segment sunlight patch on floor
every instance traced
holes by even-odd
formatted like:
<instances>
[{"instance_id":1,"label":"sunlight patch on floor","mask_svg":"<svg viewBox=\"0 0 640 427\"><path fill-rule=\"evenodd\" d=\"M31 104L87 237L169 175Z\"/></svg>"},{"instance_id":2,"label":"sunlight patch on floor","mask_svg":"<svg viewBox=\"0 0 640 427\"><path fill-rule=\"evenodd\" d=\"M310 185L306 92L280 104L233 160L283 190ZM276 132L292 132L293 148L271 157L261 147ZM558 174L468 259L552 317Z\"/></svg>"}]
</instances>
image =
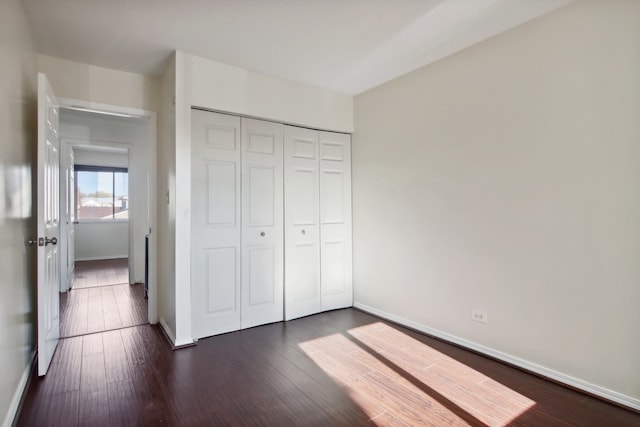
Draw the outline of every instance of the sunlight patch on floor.
<instances>
[{"instance_id":1,"label":"sunlight patch on floor","mask_svg":"<svg viewBox=\"0 0 640 427\"><path fill-rule=\"evenodd\" d=\"M420 425L428 426L481 424L495 426L506 425L534 406L535 402L477 371L389 326L379 322L349 330L347 334L335 334L301 343L300 348L339 385L344 388L354 402L378 425Z\"/></svg>"}]
</instances>

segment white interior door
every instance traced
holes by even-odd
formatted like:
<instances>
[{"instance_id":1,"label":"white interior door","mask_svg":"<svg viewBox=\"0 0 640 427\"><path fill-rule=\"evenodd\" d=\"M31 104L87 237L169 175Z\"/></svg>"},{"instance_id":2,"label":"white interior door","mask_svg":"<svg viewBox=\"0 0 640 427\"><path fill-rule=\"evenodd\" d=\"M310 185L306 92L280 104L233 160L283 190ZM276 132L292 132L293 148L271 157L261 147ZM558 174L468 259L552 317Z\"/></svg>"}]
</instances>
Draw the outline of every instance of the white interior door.
<instances>
[{"instance_id":1,"label":"white interior door","mask_svg":"<svg viewBox=\"0 0 640 427\"><path fill-rule=\"evenodd\" d=\"M60 333L59 304L60 274L60 258L57 243L59 236L59 136L58 132L59 116L58 104L55 95L44 74L38 74L38 136L37 159L37 252L37 301L38 323L38 375L42 376L46 374L57 345Z\"/></svg>"},{"instance_id":2,"label":"white interior door","mask_svg":"<svg viewBox=\"0 0 640 427\"><path fill-rule=\"evenodd\" d=\"M283 320L283 279L284 250L283 211L283 125L275 123L243 118L242 123L242 275L241 293L242 297L241 327L246 328Z\"/></svg>"},{"instance_id":3,"label":"white interior door","mask_svg":"<svg viewBox=\"0 0 640 427\"><path fill-rule=\"evenodd\" d=\"M241 169L240 118L231 116L196 110L192 110L192 162L191 166L192 186L191 224L192 228L192 329L195 339L240 329L241 312L240 295L241 265L241 218L240 213Z\"/></svg>"},{"instance_id":4,"label":"white interior door","mask_svg":"<svg viewBox=\"0 0 640 427\"><path fill-rule=\"evenodd\" d=\"M319 136L320 178L320 225L321 247L321 307L323 311L353 306L352 269L352 235L351 212L351 158L350 135L320 131Z\"/></svg>"},{"instance_id":5,"label":"white interior door","mask_svg":"<svg viewBox=\"0 0 640 427\"><path fill-rule=\"evenodd\" d=\"M67 209L68 213L67 240L67 257L68 263L67 268L68 286L69 290L72 287L75 269L75 225L76 221L75 196L75 177L74 164L75 162L73 148L69 145L69 165L67 169L68 173L67 190Z\"/></svg>"},{"instance_id":6,"label":"white interior door","mask_svg":"<svg viewBox=\"0 0 640 427\"><path fill-rule=\"evenodd\" d=\"M73 151L71 146L63 140L60 143L60 169L61 173L60 188L60 232L61 238L58 244L60 253L61 263L60 267L61 273L61 285L60 292L66 292L72 287L74 267L74 232L75 228L74 221L75 210L74 206L75 184Z\"/></svg>"},{"instance_id":7,"label":"white interior door","mask_svg":"<svg viewBox=\"0 0 640 427\"><path fill-rule=\"evenodd\" d=\"M284 158L285 184L285 319L288 320L316 313L321 310L320 271L320 261L319 192L318 131L290 126L284 126L285 153Z\"/></svg>"}]
</instances>

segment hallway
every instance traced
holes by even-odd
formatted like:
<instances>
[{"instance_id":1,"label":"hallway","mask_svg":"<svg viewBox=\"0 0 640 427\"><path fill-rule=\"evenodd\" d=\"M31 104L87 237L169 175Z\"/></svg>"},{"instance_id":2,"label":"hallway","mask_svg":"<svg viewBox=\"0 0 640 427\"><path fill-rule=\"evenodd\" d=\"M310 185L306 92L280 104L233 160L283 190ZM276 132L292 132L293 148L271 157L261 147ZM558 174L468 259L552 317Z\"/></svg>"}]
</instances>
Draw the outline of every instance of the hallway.
<instances>
[{"instance_id":1,"label":"hallway","mask_svg":"<svg viewBox=\"0 0 640 427\"><path fill-rule=\"evenodd\" d=\"M60 337L65 338L141 325L148 323L147 310L147 302L144 296L144 284L128 284L128 259L111 260L89 261L76 262L74 277L74 285L70 291L60 294L60 312L61 316Z\"/></svg>"}]
</instances>

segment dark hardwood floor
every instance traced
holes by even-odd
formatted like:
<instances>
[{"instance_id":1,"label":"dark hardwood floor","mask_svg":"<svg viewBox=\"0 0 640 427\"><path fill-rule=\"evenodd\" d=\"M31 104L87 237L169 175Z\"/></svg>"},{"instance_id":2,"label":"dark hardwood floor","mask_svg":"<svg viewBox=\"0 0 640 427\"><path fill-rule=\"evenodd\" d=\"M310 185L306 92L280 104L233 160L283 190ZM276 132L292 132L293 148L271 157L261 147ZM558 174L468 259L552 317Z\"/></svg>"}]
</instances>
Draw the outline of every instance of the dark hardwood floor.
<instances>
[{"instance_id":1,"label":"dark hardwood floor","mask_svg":"<svg viewBox=\"0 0 640 427\"><path fill-rule=\"evenodd\" d=\"M128 258L121 258L119 259L87 261L75 261L73 289L77 289L110 285L123 284L129 284Z\"/></svg>"},{"instance_id":2,"label":"dark hardwood floor","mask_svg":"<svg viewBox=\"0 0 640 427\"><path fill-rule=\"evenodd\" d=\"M640 426L640 415L574 391L470 352L389 323L354 309L346 309L254 328L201 340L193 347L172 351L157 326L144 325L61 340L48 374L44 379L32 378L17 426L135 426L139 425L222 426L347 426L370 425L410 426L415 425Z\"/></svg>"},{"instance_id":3,"label":"dark hardwood floor","mask_svg":"<svg viewBox=\"0 0 640 427\"><path fill-rule=\"evenodd\" d=\"M141 325L148 323L147 302L144 296L144 284L129 284L128 259L116 259L114 260L105 260L76 262L73 285L72 289L67 292L60 294L60 331L61 337L69 337L91 333L101 332L126 327Z\"/></svg>"}]
</instances>

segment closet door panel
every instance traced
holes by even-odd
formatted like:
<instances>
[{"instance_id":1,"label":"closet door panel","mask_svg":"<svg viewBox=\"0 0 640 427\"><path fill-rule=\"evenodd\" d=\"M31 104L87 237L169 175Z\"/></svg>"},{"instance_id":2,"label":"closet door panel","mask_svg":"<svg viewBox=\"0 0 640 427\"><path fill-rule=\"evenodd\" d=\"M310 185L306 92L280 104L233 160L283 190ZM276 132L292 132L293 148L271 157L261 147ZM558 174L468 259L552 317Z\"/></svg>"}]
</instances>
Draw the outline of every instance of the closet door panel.
<instances>
[{"instance_id":1,"label":"closet door panel","mask_svg":"<svg viewBox=\"0 0 640 427\"><path fill-rule=\"evenodd\" d=\"M285 237L285 319L288 320L316 313L321 310L320 267L319 182L319 152L317 131L289 126L285 126Z\"/></svg>"},{"instance_id":2,"label":"closet door panel","mask_svg":"<svg viewBox=\"0 0 640 427\"><path fill-rule=\"evenodd\" d=\"M327 132L319 132L320 164L320 214L321 258L321 310L329 310L353 306L352 269L351 178L351 158L350 135Z\"/></svg>"},{"instance_id":3,"label":"closet door panel","mask_svg":"<svg viewBox=\"0 0 640 427\"><path fill-rule=\"evenodd\" d=\"M192 235L192 324L194 339L240 329L240 257L241 253L240 202L240 118L196 110L192 110L192 198L191 213Z\"/></svg>"},{"instance_id":4,"label":"closet door panel","mask_svg":"<svg viewBox=\"0 0 640 427\"><path fill-rule=\"evenodd\" d=\"M246 328L258 325L280 321L284 319L284 263L283 172L283 125L275 123L242 118L242 166L243 170L242 197L242 312L241 328Z\"/></svg>"}]
</instances>

